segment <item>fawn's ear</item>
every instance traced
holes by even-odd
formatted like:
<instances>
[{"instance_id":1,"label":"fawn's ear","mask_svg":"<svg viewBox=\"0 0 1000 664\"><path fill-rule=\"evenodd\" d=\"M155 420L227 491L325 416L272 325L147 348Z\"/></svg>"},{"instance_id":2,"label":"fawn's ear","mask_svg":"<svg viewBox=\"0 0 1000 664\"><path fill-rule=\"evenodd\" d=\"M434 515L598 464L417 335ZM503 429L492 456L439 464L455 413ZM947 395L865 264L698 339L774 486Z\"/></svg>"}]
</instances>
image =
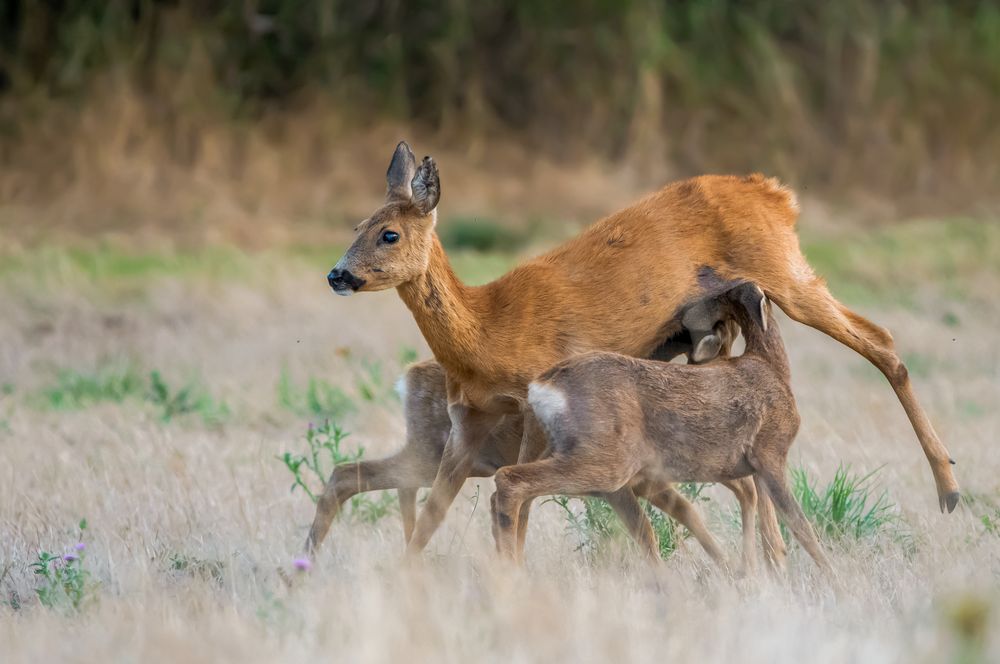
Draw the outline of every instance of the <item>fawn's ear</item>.
<instances>
[{"instance_id":1,"label":"fawn's ear","mask_svg":"<svg viewBox=\"0 0 1000 664\"><path fill-rule=\"evenodd\" d=\"M440 198L440 180L436 164L430 156L425 156L411 183L412 201L419 211L426 215L435 209Z\"/></svg>"},{"instance_id":2,"label":"fawn's ear","mask_svg":"<svg viewBox=\"0 0 1000 664\"><path fill-rule=\"evenodd\" d=\"M701 364L710 361L718 356L722 348L723 342L719 334L713 332L705 335L695 343L691 356L691 362L695 364Z\"/></svg>"},{"instance_id":3,"label":"fawn's ear","mask_svg":"<svg viewBox=\"0 0 1000 664\"><path fill-rule=\"evenodd\" d=\"M399 200L408 201L412 198L411 182L416 171L415 156L405 141L401 141L396 147L386 174L387 186L386 201Z\"/></svg>"},{"instance_id":4,"label":"fawn's ear","mask_svg":"<svg viewBox=\"0 0 1000 664\"><path fill-rule=\"evenodd\" d=\"M753 321L758 324L761 329L766 333L768 326L768 299L760 287L753 283L748 282L737 287L737 300L741 306L743 306Z\"/></svg>"}]
</instances>

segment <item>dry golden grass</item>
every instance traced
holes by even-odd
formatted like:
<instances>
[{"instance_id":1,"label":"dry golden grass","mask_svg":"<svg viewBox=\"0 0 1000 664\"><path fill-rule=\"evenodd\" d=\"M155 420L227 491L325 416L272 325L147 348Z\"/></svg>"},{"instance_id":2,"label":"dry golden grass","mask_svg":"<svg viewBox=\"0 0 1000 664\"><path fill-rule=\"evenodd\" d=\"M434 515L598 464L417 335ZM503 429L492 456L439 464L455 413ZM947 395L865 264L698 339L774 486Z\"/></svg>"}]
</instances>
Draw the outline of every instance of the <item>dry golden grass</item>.
<instances>
[{"instance_id":1,"label":"dry golden grass","mask_svg":"<svg viewBox=\"0 0 1000 664\"><path fill-rule=\"evenodd\" d=\"M858 168L859 150L830 144L822 122L783 123L774 116L750 120L750 125L726 122L723 134L705 128L721 120L714 113L692 114L692 131L678 136L638 121L634 149L612 160L580 136L560 141L561 150L543 150L529 135L510 129L479 130L446 126L434 131L415 122L394 122L355 108L356 101L322 95L308 96L277 110L237 121L217 107L207 68L194 57L194 65L160 82L169 93L153 94L121 75L98 76L81 98L52 99L40 91L0 104L0 126L8 127L8 135L0 135L0 240L36 247L58 235L75 241L92 239L96 233L141 246L234 244L255 249L301 244L303 236L342 240L384 191L384 172L396 141L407 139L420 156L430 151L440 166L445 187L443 218L494 216L525 225L541 219L586 223L637 198L665 182L704 172L766 170L795 186L802 197L841 205L829 216L840 224L846 216L885 220L911 215L995 213L995 165L987 146L997 144L997 132L976 135L969 153L959 148L937 155L927 153L933 141L916 126L905 138L863 142L864 158L880 177L867 179ZM875 131L876 118L866 116L866 129L890 136L899 120ZM666 145L684 145L681 165L668 157ZM762 123L782 130L766 141L758 130ZM760 111L782 117L782 110L763 106ZM787 128L800 139L777 138ZM725 138L731 131L734 137L754 136L750 142ZM979 118L986 106L971 104ZM965 126L953 117L950 127Z\"/></svg>"},{"instance_id":2,"label":"dry golden grass","mask_svg":"<svg viewBox=\"0 0 1000 664\"><path fill-rule=\"evenodd\" d=\"M530 143L515 135L469 138L381 120L358 128L337 104L322 99L286 114L274 113L243 123L233 122L208 108L190 107L177 100L153 100L127 83L113 79L103 81L85 103L62 104L36 98L19 140L0 142L0 232L7 241L36 246L57 234L76 241L92 239L94 232L144 246L171 244L193 247L224 242L257 249L299 243L303 236L343 239L384 192L384 172L396 143L405 138L419 151L431 151L447 176L448 215L460 216L502 213L522 223L536 218L585 221L622 206L673 175L669 168L643 169L627 164L610 165L598 157L562 162L539 155ZM175 80L176 98L199 98L197 71Z\"/></svg>"},{"instance_id":3,"label":"dry golden grass","mask_svg":"<svg viewBox=\"0 0 1000 664\"><path fill-rule=\"evenodd\" d=\"M692 543L652 574L630 549L586 562L555 505L543 505L531 522L525 571L500 567L494 558L487 517L491 481L469 481L419 569L401 567L402 529L395 515L371 525L342 518L334 527L311 572L298 574L292 566L312 517L312 505L301 492L289 493L290 476L274 455L300 447L306 419L278 407L275 390L283 366L296 382L319 376L353 393L361 358L382 361L388 383L395 379L403 345L428 353L408 313L393 292L336 300L324 285L324 272L300 261L250 258L234 275L158 274L132 279L95 279L68 267L43 279L44 264L6 274L0 282L0 383L13 386L0 400L0 656L4 663L52 661L348 661L703 661L786 662L996 661L1000 656L1000 537L980 521L1000 503L995 443L1000 433L1000 357L995 338L1000 309L997 299L947 297L929 280L906 306L874 299L858 308L895 332L921 396L955 458L965 493L977 499L949 516L938 514L931 476L911 430L887 383L858 357L817 333L782 319L804 425L790 460L825 481L842 462L864 471L883 467L878 479L897 503L912 545L892 537L830 547L830 555L847 592L838 598L795 545L786 580L734 581L718 573ZM128 358L143 370L159 369L173 385L197 375L212 395L228 403L232 414L220 425L207 425L194 415L163 422L141 398L69 411L42 407L37 398L61 367L89 371L115 358ZM80 613L41 606L29 566L40 550L67 551L76 541L75 523L88 518L86 565L97 584ZM387 397L365 402L344 423L372 457L401 445L403 422L398 402ZM735 554L737 540L731 496L710 489L709 524Z\"/></svg>"}]
</instances>

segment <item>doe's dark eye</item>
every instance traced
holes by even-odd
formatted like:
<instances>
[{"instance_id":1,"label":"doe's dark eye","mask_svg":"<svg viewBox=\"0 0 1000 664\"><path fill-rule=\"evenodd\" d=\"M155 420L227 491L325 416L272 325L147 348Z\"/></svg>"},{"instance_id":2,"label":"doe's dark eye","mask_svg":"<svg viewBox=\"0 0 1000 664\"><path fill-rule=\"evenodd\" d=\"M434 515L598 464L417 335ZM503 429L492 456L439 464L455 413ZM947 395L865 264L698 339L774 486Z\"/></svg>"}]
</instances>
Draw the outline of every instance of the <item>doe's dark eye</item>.
<instances>
[{"instance_id":1,"label":"doe's dark eye","mask_svg":"<svg viewBox=\"0 0 1000 664\"><path fill-rule=\"evenodd\" d=\"M383 242L388 244L392 244L398 241L400 236L397 232L387 230L382 233L381 238Z\"/></svg>"}]
</instances>

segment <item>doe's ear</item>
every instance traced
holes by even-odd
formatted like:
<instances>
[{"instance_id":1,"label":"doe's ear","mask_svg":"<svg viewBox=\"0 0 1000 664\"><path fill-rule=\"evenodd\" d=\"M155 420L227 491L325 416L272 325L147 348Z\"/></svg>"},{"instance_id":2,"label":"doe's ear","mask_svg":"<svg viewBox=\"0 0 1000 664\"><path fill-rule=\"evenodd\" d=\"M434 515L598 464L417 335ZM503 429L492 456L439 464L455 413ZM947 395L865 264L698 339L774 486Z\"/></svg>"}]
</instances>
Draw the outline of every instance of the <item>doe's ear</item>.
<instances>
[{"instance_id":1,"label":"doe's ear","mask_svg":"<svg viewBox=\"0 0 1000 664\"><path fill-rule=\"evenodd\" d=\"M436 164L430 156L425 156L411 183L412 202L422 214L428 214L437 207L440 197L440 180Z\"/></svg>"},{"instance_id":2,"label":"doe's ear","mask_svg":"<svg viewBox=\"0 0 1000 664\"><path fill-rule=\"evenodd\" d=\"M386 174L387 185L386 200L410 200L412 195L411 182L416 171L415 156L405 141L401 141L396 147Z\"/></svg>"},{"instance_id":3,"label":"doe's ear","mask_svg":"<svg viewBox=\"0 0 1000 664\"><path fill-rule=\"evenodd\" d=\"M759 326L762 331L766 332L768 327L768 299L760 287L753 283L748 282L737 287L736 299L741 306L743 306L750 317Z\"/></svg>"}]
</instances>

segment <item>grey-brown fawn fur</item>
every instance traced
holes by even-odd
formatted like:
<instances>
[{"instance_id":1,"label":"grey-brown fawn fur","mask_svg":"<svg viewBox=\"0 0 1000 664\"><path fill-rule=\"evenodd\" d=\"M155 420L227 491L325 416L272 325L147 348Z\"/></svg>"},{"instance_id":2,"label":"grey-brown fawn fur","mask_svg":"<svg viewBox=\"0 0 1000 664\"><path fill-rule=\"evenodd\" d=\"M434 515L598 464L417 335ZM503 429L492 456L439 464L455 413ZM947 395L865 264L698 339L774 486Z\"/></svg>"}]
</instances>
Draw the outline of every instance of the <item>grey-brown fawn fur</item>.
<instances>
[{"instance_id":1,"label":"grey-brown fawn fur","mask_svg":"<svg viewBox=\"0 0 1000 664\"><path fill-rule=\"evenodd\" d=\"M797 540L825 572L830 568L810 525L788 487L786 458L799 427L799 417L789 383L790 371L780 334L763 292L754 284L743 283L729 290L724 301L743 332L747 344L743 355L699 367L668 364L603 352L586 353L558 363L529 385L529 406L548 437L549 447L542 460L501 468L496 475L497 491L493 498L494 532L500 553L515 559L518 519L524 505L536 497L553 494L586 495L613 495L628 492L635 486L657 487L680 481L731 481L752 476L759 495L771 497Z\"/></svg>"},{"instance_id":2,"label":"grey-brown fawn fur","mask_svg":"<svg viewBox=\"0 0 1000 664\"><path fill-rule=\"evenodd\" d=\"M406 541L411 536L415 522L417 489L431 486L443 456L451 425L448 414L445 375L440 363L431 360L417 363L408 368L401 384L406 422L406 444L401 451L384 459L361 461L343 465L334 470L321 495L306 547L311 551L323 540L345 501L359 493L397 488ZM696 508L672 486L655 486L648 484L635 486L628 496L611 496L609 501L636 540L650 552L658 552L648 519L633 503L635 494L646 499L687 528L715 562L725 567L723 551L709 532ZM490 477L501 467L517 463L523 436L523 418L519 414L504 417L491 432L473 467L472 477ZM741 506L744 533L743 550L744 568L751 572L755 566L753 524L753 507L759 498L751 480L736 480L725 484L736 496ZM763 546L772 565L780 568L784 561L784 545L769 503L762 501L761 530ZM699 340L710 337L709 346L715 346L720 357L727 357L738 330L733 320L701 321L695 323L713 332L698 335ZM686 332L660 346L653 356L665 362L680 354L686 354L691 362L695 349L690 340L697 333ZM547 444L539 429L533 435L534 447L543 449ZM525 517L518 542L519 550L523 545L527 521ZM691 308L703 313L708 306L697 303Z\"/></svg>"}]
</instances>

